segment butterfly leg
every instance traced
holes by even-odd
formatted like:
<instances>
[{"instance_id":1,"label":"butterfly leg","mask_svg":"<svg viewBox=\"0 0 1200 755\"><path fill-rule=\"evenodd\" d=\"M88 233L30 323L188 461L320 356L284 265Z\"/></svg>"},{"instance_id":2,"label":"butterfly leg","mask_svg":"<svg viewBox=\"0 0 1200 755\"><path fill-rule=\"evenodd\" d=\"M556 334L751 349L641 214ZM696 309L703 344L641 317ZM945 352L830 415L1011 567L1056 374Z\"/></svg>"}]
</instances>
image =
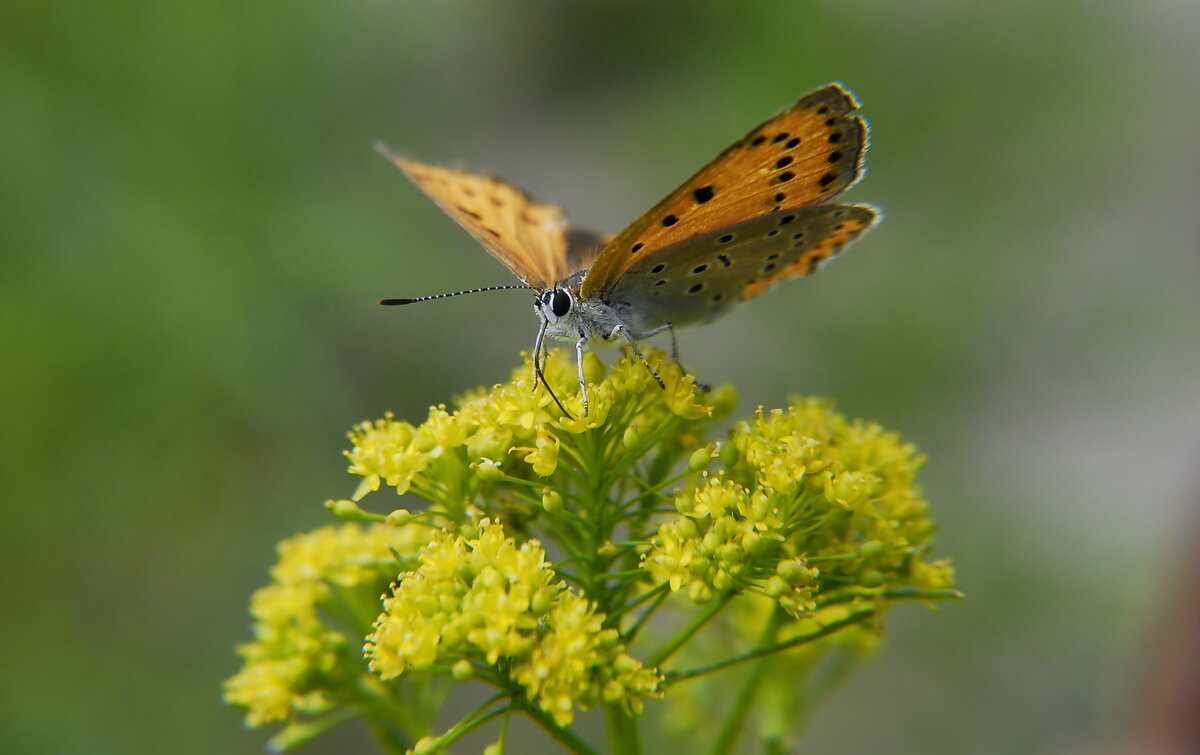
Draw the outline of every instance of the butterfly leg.
<instances>
[{"instance_id":1,"label":"butterfly leg","mask_svg":"<svg viewBox=\"0 0 1200 755\"><path fill-rule=\"evenodd\" d=\"M542 320L541 325L537 333L535 340L532 357L532 364L534 376L533 389L536 393L539 377L544 382L540 363L543 350L544 335L548 325L547 321Z\"/></svg>"},{"instance_id":2,"label":"butterfly leg","mask_svg":"<svg viewBox=\"0 0 1200 755\"><path fill-rule=\"evenodd\" d=\"M584 348L588 341L587 336L581 336L576 343L578 375L583 406L583 415L588 417L589 404L587 394L587 387L584 375L583 360L584 362Z\"/></svg>"},{"instance_id":3,"label":"butterfly leg","mask_svg":"<svg viewBox=\"0 0 1200 755\"><path fill-rule=\"evenodd\" d=\"M633 339L638 340L643 340L665 331L669 333L672 345L672 360L682 366L679 356L677 341L672 324L668 322L644 332L632 334L630 334Z\"/></svg>"},{"instance_id":4,"label":"butterfly leg","mask_svg":"<svg viewBox=\"0 0 1200 755\"><path fill-rule=\"evenodd\" d=\"M636 337L628 332L624 325L617 325L609 335L609 341L619 335L624 338L636 356L642 361L644 365L660 386L661 388L665 389L665 383L654 368L651 365L636 342L638 337L645 338L660 332L671 327L667 324L650 330L640 334Z\"/></svg>"},{"instance_id":5,"label":"butterfly leg","mask_svg":"<svg viewBox=\"0 0 1200 755\"><path fill-rule=\"evenodd\" d=\"M557 406L568 419L574 419L564 406L547 382L542 369L545 357L543 337L548 324L544 320L535 340L532 362L534 376L533 389L536 393L539 382L543 385Z\"/></svg>"},{"instance_id":6,"label":"butterfly leg","mask_svg":"<svg viewBox=\"0 0 1200 755\"><path fill-rule=\"evenodd\" d=\"M662 332L665 330L669 332L672 344L672 360L677 364L686 372L686 367L683 365L679 355L678 347L674 329L671 323L666 323L662 325L645 332L636 334L631 334L630 337L636 340L641 340L652 336ZM697 382L696 387L703 392L711 391L711 386L706 384ZM651 368L651 373L658 377ZM642 361L646 363L645 357L642 357ZM643 356L637 352L639 357ZM659 380L661 386L663 381Z\"/></svg>"},{"instance_id":7,"label":"butterfly leg","mask_svg":"<svg viewBox=\"0 0 1200 755\"><path fill-rule=\"evenodd\" d=\"M672 358L675 363L682 366L682 363L680 359L677 341L674 329L669 322L665 326L668 331L669 332L672 344Z\"/></svg>"}]
</instances>

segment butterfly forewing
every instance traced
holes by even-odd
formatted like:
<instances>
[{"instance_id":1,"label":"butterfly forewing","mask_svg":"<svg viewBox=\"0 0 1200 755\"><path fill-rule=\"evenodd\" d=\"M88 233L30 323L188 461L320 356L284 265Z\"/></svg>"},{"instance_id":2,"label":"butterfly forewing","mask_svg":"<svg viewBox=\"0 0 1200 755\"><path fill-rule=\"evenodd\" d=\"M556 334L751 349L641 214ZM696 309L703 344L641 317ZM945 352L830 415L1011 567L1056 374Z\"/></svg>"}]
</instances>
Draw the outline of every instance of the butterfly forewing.
<instances>
[{"instance_id":1,"label":"butterfly forewing","mask_svg":"<svg viewBox=\"0 0 1200 755\"><path fill-rule=\"evenodd\" d=\"M625 273L643 258L666 247L763 215L829 201L859 178L867 131L865 121L852 114L858 106L853 97L838 85L829 85L800 99L797 103L755 128L613 239L600 255L582 283L581 293L584 297L605 296Z\"/></svg>"},{"instance_id":2,"label":"butterfly forewing","mask_svg":"<svg viewBox=\"0 0 1200 755\"><path fill-rule=\"evenodd\" d=\"M436 203L527 285L545 289L564 279L573 271L568 263L567 219L563 210L556 205L536 203L519 190L495 178L460 170L430 165L394 155L380 147L380 151L399 168Z\"/></svg>"},{"instance_id":3,"label":"butterfly forewing","mask_svg":"<svg viewBox=\"0 0 1200 755\"><path fill-rule=\"evenodd\" d=\"M822 205L774 212L669 246L639 258L612 287L606 302L623 317L634 331L645 331L667 322L678 325L714 319L731 305L756 294L779 280L815 271L822 261L838 253L843 247L870 227L878 215L871 207L852 205Z\"/></svg>"}]
</instances>

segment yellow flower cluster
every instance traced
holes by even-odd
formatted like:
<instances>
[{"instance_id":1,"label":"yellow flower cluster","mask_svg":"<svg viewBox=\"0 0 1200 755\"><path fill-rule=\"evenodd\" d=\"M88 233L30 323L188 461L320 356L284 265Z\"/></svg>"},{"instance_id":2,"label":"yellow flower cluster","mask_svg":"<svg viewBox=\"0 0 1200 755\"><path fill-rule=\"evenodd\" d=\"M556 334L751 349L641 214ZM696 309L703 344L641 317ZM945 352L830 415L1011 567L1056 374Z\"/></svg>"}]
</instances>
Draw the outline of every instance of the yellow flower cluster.
<instances>
[{"instance_id":1,"label":"yellow flower cluster","mask_svg":"<svg viewBox=\"0 0 1200 755\"><path fill-rule=\"evenodd\" d=\"M659 529L654 548L643 556L643 565L655 580L668 582L674 591L686 585L693 600L700 603L707 602L716 593L725 593L746 583L756 575L751 570L761 556L775 551L782 538L779 532L783 524L766 493L761 490L753 492L721 475L712 476L702 473L696 487L677 490L674 505L682 516L664 522Z\"/></svg>"},{"instance_id":2,"label":"yellow flower cluster","mask_svg":"<svg viewBox=\"0 0 1200 755\"><path fill-rule=\"evenodd\" d=\"M667 386L662 389L638 358L627 355L608 370L592 353L584 360L591 410L584 416L573 353L551 352L544 370L562 405L534 381L528 356L510 381L434 408L416 425L387 416L352 429L349 470L362 478L353 500L330 502L330 510L350 523L284 541L270 584L254 595L255 641L240 648L244 668L225 684L226 699L246 708L249 725L289 719L290 744L349 712L359 712L380 731L401 732L394 748L437 749L496 716L522 710L561 742L587 749L568 727L579 710L603 704L619 730L671 681L712 673L704 670L802 646L817 651L832 633L869 624L894 598L952 598L953 568L926 558L934 527L914 477L923 460L911 446L873 424L849 421L825 401L797 400L783 411L760 412L733 427L725 443L710 442L705 433L736 402L732 389L699 390L691 377L657 351L646 355ZM426 737L449 680L475 679L500 691L493 701L437 737ZM356 503L384 486L425 499L426 507L375 513ZM708 605L694 623L655 622L671 590ZM722 620L730 630L705 648L699 630L736 596ZM553 563L540 542L553 544Z\"/></svg>"},{"instance_id":3,"label":"yellow flower cluster","mask_svg":"<svg viewBox=\"0 0 1200 755\"><path fill-rule=\"evenodd\" d=\"M345 675L341 663L348 645L347 636L330 625L327 613L353 599L372 600L397 571L396 553L415 553L425 535L418 527L346 524L323 528L279 543L279 560L271 572L272 582L254 593L250 608L255 621L255 640L237 648L245 663L240 671L224 683L226 701L247 708L246 721L251 727L286 719L294 713L316 714L335 705L331 691L339 688Z\"/></svg>"},{"instance_id":4,"label":"yellow flower cluster","mask_svg":"<svg viewBox=\"0 0 1200 755\"><path fill-rule=\"evenodd\" d=\"M386 681L410 670L426 670L434 666L453 667L467 661L473 668L504 669L510 679L523 686L527 697L552 716L560 726L570 725L577 707L586 708L600 701L621 703L628 711L641 711L641 697L656 693L660 677L627 655L615 629L603 629L604 614L559 580L536 539L519 544L506 536L501 525L483 519L471 537L440 530L421 552L418 568L401 574L364 649L371 668Z\"/></svg>"},{"instance_id":5,"label":"yellow flower cluster","mask_svg":"<svg viewBox=\"0 0 1200 755\"><path fill-rule=\"evenodd\" d=\"M928 507L915 485L915 475L923 460L913 447L874 424L849 421L828 402L813 398L796 401L785 411L758 412L753 419L737 424L720 456L726 469L710 474L704 471L676 495L675 506L680 515L662 524L642 562L647 571L676 590L685 588L695 602L706 602L716 596L748 590L769 596L796 619L811 613L821 592L852 585L877 590L904 585L934 590L952 586L954 570L945 562L925 562L919 559L935 528L925 515Z\"/></svg>"},{"instance_id":6,"label":"yellow flower cluster","mask_svg":"<svg viewBox=\"0 0 1200 755\"><path fill-rule=\"evenodd\" d=\"M589 414L584 416L573 365L561 351L551 353L544 372L572 416L564 416L543 387L535 387L528 355L510 382L464 396L452 413L443 406L431 408L427 421L417 426L390 417L360 424L350 433L349 471L364 478L354 497L356 501L385 484L402 494L410 490L457 513L479 492L480 482L471 471L483 464L518 479L548 478L557 471L564 444L589 431L629 427L657 428L670 418L692 421L710 417L713 407L705 395L696 391L694 379L656 351L647 355L668 386L663 392L638 359L625 357L605 377L605 368L594 354L585 355L585 374L590 381Z\"/></svg>"}]
</instances>

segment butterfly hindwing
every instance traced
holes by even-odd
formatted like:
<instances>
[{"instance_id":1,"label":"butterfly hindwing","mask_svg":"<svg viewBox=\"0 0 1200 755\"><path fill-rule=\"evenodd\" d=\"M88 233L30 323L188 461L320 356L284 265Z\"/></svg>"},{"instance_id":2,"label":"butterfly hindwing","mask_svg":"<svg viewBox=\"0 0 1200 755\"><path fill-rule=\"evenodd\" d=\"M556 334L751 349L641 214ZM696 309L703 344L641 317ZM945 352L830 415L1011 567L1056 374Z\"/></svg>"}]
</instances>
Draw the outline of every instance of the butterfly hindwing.
<instances>
[{"instance_id":1,"label":"butterfly hindwing","mask_svg":"<svg viewBox=\"0 0 1200 755\"><path fill-rule=\"evenodd\" d=\"M543 289L563 280L572 272L568 259L567 219L564 211L556 205L536 203L518 189L498 179L465 171L426 164L392 154L382 147L377 148L437 204L527 285Z\"/></svg>"},{"instance_id":2,"label":"butterfly hindwing","mask_svg":"<svg viewBox=\"0 0 1200 755\"><path fill-rule=\"evenodd\" d=\"M606 296L626 273L645 258L664 248L769 214L827 202L853 184L861 174L867 131L865 120L853 114L859 105L848 92L835 84L813 92L748 133L612 240L595 262L580 287L583 297Z\"/></svg>"},{"instance_id":3,"label":"butterfly hindwing","mask_svg":"<svg viewBox=\"0 0 1200 755\"><path fill-rule=\"evenodd\" d=\"M878 213L871 207L855 205L821 205L774 212L677 243L639 258L614 285L605 299L633 331L645 331L667 322L677 326L714 319L735 303L757 294L779 280L816 271L821 262L837 253L874 223Z\"/></svg>"}]
</instances>

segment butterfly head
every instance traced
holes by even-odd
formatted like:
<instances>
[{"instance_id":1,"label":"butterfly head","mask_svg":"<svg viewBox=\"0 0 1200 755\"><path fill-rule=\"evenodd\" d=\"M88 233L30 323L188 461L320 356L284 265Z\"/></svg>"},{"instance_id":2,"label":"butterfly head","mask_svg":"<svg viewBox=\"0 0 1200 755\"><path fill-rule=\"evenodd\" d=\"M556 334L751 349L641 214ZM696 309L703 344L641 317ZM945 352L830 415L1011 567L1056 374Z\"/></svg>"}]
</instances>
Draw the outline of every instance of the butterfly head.
<instances>
[{"instance_id":1,"label":"butterfly head","mask_svg":"<svg viewBox=\"0 0 1200 755\"><path fill-rule=\"evenodd\" d=\"M563 287L557 287L541 292L537 297L534 310L552 327L557 325L559 321L567 319L575 306L575 297L569 290Z\"/></svg>"}]
</instances>

